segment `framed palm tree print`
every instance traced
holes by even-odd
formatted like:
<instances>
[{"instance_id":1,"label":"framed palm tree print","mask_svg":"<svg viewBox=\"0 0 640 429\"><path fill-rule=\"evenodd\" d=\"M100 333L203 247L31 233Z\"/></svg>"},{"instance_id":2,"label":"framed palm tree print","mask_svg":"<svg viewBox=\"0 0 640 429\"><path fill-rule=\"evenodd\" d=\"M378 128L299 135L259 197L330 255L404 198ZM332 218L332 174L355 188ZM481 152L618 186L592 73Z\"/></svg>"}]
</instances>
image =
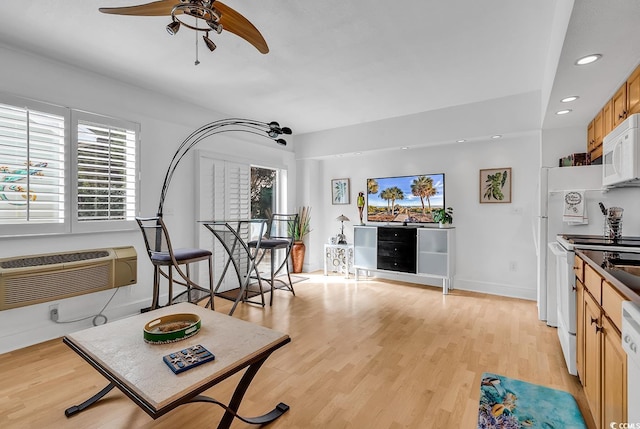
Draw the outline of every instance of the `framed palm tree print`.
<instances>
[{"instance_id":1,"label":"framed palm tree print","mask_svg":"<svg viewBox=\"0 0 640 429\"><path fill-rule=\"evenodd\" d=\"M349 185L349 178L343 179L332 179L331 186L332 204L336 205L341 204L349 204L350 202L349 196L350 192Z\"/></svg>"},{"instance_id":2,"label":"framed palm tree print","mask_svg":"<svg viewBox=\"0 0 640 429\"><path fill-rule=\"evenodd\" d=\"M511 168L495 168L491 169L480 169L480 203L511 203L512 172Z\"/></svg>"}]
</instances>

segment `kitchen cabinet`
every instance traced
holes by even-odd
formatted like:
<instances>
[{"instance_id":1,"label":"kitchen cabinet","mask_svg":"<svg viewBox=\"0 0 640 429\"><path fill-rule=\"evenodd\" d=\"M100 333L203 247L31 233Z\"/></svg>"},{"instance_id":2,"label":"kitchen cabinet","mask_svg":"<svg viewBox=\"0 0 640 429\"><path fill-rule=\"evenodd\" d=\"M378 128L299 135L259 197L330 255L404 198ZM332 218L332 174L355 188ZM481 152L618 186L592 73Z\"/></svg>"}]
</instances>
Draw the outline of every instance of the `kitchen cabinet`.
<instances>
[{"instance_id":1,"label":"kitchen cabinet","mask_svg":"<svg viewBox=\"0 0 640 429\"><path fill-rule=\"evenodd\" d=\"M627 86L626 82L617 90L612 99L613 111L613 124L614 128L622 122L627 118Z\"/></svg>"},{"instance_id":2,"label":"kitchen cabinet","mask_svg":"<svg viewBox=\"0 0 640 429\"><path fill-rule=\"evenodd\" d=\"M603 124L603 138L612 131L614 127L613 124L613 101L609 100L602 110Z\"/></svg>"},{"instance_id":3,"label":"kitchen cabinet","mask_svg":"<svg viewBox=\"0 0 640 429\"><path fill-rule=\"evenodd\" d=\"M640 113L640 64L627 80L627 106L628 116L636 113Z\"/></svg>"},{"instance_id":4,"label":"kitchen cabinet","mask_svg":"<svg viewBox=\"0 0 640 429\"><path fill-rule=\"evenodd\" d=\"M583 386L588 405L597 428L609 428L612 422L625 422L627 414L627 358L622 346L620 327L622 319L621 311L622 303L627 298L592 267L576 255L574 270L576 275L577 307L577 357L579 379Z\"/></svg>"},{"instance_id":5,"label":"kitchen cabinet","mask_svg":"<svg viewBox=\"0 0 640 429\"><path fill-rule=\"evenodd\" d=\"M601 329L600 320L600 310L598 305L588 292L584 294L583 307L584 321L583 319L584 342L585 352L584 373L581 379L583 386L585 395L594 421L600 428L601 413L600 415L601 405L601 389L600 384L601 376L601 353L599 329Z\"/></svg>"},{"instance_id":6,"label":"kitchen cabinet","mask_svg":"<svg viewBox=\"0 0 640 429\"><path fill-rule=\"evenodd\" d=\"M621 334L609 318L605 316L601 316L602 326L601 336L602 358L602 366L601 383L602 399L600 408L601 414L602 428L609 428L612 422L625 422L627 418L627 356L621 344Z\"/></svg>"},{"instance_id":7,"label":"kitchen cabinet","mask_svg":"<svg viewBox=\"0 0 640 429\"><path fill-rule=\"evenodd\" d=\"M595 147L595 131L594 124L595 120L593 120L588 124L587 131L587 150L590 154L594 151Z\"/></svg>"},{"instance_id":8,"label":"kitchen cabinet","mask_svg":"<svg viewBox=\"0 0 640 429\"><path fill-rule=\"evenodd\" d=\"M587 126L587 152L589 152L591 161L601 158L602 154L602 145L604 137L629 116L636 113L640 113L640 65L638 65L621 86Z\"/></svg>"},{"instance_id":9,"label":"kitchen cabinet","mask_svg":"<svg viewBox=\"0 0 640 429\"><path fill-rule=\"evenodd\" d=\"M577 359L577 370L579 378L582 378L585 370L584 362L585 358L584 339L584 311L583 307L584 297L584 261L579 257L575 255L574 262L574 272L576 279L576 312L577 320L576 329L577 351L576 355Z\"/></svg>"}]
</instances>

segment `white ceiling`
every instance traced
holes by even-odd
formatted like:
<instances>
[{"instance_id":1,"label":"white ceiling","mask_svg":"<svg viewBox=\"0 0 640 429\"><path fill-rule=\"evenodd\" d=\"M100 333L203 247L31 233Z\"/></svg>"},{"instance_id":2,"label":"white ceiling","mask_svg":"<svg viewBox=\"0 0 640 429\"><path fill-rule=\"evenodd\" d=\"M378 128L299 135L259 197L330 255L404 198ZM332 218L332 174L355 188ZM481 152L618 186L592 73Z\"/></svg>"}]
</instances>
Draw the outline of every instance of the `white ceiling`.
<instances>
[{"instance_id":1,"label":"white ceiling","mask_svg":"<svg viewBox=\"0 0 640 429\"><path fill-rule=\"evenodd\" d=\"M212 53L200 42L199 57L201 64L195 67L195 32L183 28L175 37L167 34L165 27L170 18L106 15L97 11L99 7L128 6L145 2L133 0L23 0L0 3L0 43L40 54L146 88L165 93L225 114L267 120L275 118L292 127L296 133L306 133L510 96L544 90L555 70L554 48L559 49L553 35L558 34L559 2L571 6L572 0L414 0L391 3L374 0L227 0L223 2L241 13L261 31L272 51L264 56L252 46L232 34L210 35L219 48ZM640 58L640 2L636 0L577 0L549 99L550 112L560 109L558 100L568 94L582 96L572 107L573 113L560 118L551 113L544 118L545 127L586 124ZM594 52L605 54L602 61L581 70L572 64L579 55Z\"/></svg>"}]
</instances>

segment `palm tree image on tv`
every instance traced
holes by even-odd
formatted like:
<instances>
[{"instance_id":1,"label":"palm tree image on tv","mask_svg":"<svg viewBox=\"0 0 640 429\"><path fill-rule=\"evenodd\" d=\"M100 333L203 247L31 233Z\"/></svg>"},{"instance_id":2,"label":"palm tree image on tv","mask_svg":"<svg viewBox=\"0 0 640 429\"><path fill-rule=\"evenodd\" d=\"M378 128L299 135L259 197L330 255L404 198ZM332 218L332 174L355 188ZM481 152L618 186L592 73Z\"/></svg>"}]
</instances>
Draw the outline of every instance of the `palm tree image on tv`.
<instances>
[{"instance_id":1,"label":"palm tree image on tv","mask_svg":"<svg viewBox=\"0 0 640 429\"><path fill-rule=\"evenodd\" d=\"M444 208L444 174L423 175L367 179L367 191L368 195L367 208L367 220L374 222L402 222L415 223L434 222L432 211L438 208Z\"/></svg>"},{"instance_id":2,"label":"palm tree image on tv","mask_svg":"<svg viewBox=\"0 0 640 429\"><path fill-rule=\"evenodd\" d=\"M422 214L426 215L424 200L427 200L429 214L431 212L431 208L430 197L437 195L437 190L434 188L433 179L427 176L420 176L412 182L411 187L412 195L418 196L420 198L422 206Z\"/></svg>"}]
</instances>

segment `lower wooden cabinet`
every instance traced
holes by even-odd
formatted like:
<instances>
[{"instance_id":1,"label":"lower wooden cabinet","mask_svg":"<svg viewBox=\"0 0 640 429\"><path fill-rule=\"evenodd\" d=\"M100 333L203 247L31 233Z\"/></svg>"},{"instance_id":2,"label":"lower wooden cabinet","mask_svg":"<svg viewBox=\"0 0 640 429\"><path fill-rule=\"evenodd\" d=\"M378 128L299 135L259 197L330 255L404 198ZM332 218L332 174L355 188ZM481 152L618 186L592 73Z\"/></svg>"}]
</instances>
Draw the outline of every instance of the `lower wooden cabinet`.
<instances>
[{"instance_id":1,"label":"lower wooden cabinet","mask_svg":"<svg viewBox=\"0 0 640 429\"><path fill-rule=\"evenodd\" d=\"M621 335L610 320L606 316L602 316L602 330L601 334L602 360L601 388L602 392L601 413L602 428L609 428L612 422L627 422L627 356L621 345Z\"/></svg>"},{"instance_id":2,"label":"lower wooden cabinet","mask_svg":"<svg viewBox=\"0 0 640 429\"><path fill-rule=\"evenodd\" d=\"M627 357L622 347L619 317L615 311L616 305L621 304L624 297L617 295L611 284L603 280L595 270L589 266L585 266L584 284L576 278L577 304L577 365L579 378L583 386L588 405L597 428L609 428L612 422L625 422L627 418ZM611 308L613 314L607 314L606 308ZM615 305L606 304L616 300Z\"/></svg>"},{"instance_id":3,"label":"lower wooden cabinet","mask_svg":"<svg viewBox=\"0 0 640 429\"><path fill-rule=\"evenodd\" d=\"M584 335L584 373L581 378L586 398L594 421L598 424L601 420L601 368L602 364L601 357L601 344L599 330L601 329L600 312L599 306L587 291L584 295L583 309L584 321L583 319Z\"/></svg>"}]
</instances>

